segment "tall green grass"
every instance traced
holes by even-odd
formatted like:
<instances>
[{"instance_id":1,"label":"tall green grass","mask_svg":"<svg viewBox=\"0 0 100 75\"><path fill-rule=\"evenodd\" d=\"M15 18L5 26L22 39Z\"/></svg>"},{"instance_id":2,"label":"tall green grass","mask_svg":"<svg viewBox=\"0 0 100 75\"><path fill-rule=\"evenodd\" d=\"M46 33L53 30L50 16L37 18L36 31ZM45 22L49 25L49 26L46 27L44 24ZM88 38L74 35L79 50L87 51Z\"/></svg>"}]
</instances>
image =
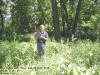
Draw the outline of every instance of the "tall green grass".
<instances>
[{"instance_id":1,"label":"tall green grass","mask_svg":"<svg viewBox=\"0 0 100 75\"><path fill-rule=\"evenodd\" d=\"M43 56L41 60L40 58L39 60L38 55L36 44L36 40L33 39L33 35L24 35L26 36L20 39L24 39L21 41L16 41L18 40L11 42L5 41L1 41L0 44L0 70L1 74L6 72L10 73L8 74L10 75L12 72L11 73L12 69L15 74L16 75L100 75L100 43L98 42L94 42L87 40L81 41L83 40L79 40L75 42L69 43L64 43L66 44L53 42L48 41L46 44L47 44L47 57ZM30 39L27 42L25 39L24 38ZM1 70L2 68L2 72ZM7 70L4 70L5 69Z\"/></svg>"}]
</instances>

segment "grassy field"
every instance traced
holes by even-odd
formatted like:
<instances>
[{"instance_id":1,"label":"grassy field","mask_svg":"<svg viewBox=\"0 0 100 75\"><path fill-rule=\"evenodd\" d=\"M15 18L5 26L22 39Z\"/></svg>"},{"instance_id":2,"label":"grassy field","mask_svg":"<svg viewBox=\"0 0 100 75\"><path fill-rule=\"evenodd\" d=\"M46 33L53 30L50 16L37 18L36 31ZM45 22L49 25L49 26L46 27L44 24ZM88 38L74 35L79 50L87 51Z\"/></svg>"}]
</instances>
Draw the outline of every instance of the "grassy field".
<instances>
[{"instance_id":1,"label":"grassy field","mask_svg":"<svg viewBox=\"0 0 100 75\"><path fill-rule=\"evenodd\" d=\"M17 40L11 41L13 42L4 41L0 41L0 74L3 75L100 75L100 42L93 42L89 40L79 40L71 43L67 43L63 44L64 43L58 43L49 41L45 44L47 44L47 56L45 57L43 56L41 60L38 58L38 54L36 45L36 41L33 38L32 34L30 34L23 36L19 41Z\"/></svg>"}]
</instances>

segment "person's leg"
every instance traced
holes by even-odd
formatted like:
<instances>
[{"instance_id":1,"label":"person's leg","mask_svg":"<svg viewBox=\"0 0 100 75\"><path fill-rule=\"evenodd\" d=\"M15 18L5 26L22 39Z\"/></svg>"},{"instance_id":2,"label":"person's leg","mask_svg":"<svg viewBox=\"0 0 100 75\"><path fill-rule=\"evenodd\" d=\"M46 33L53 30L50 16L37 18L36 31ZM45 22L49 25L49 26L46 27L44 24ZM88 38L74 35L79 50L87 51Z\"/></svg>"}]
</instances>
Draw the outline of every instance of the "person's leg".
<instances>
[{"instance_id":1,"label":"person's leg","mask_svg":"<svg viewBox=\"0 0 100 75\"><path fill-rule=\"evenodd\" d=\"M40 59L41 57L41 50L42 52L41 48L42 49L40 45L37 45L38 53Z\"/></svg>"},{"instance_id":2,"label":"person's leg","mask_svg":"<svg viewBox=\"0 0 100 75\"><path fill-rule=\"evenodd\" d=\"M46 45L44 43L42 46L42 50L43 58L43 62L47 63L46 62Z\"/></svg>"},{"instance_id":3,"label":"person's leg","mask_svg":"<svg viewBox=\"0 0 100 75\"><path fill-rule=\"evenodd\" d=\"M46 55L46 45L44 44L42 44L42 51L43 55L47 56Z\"/></svg>"}]
</instances>

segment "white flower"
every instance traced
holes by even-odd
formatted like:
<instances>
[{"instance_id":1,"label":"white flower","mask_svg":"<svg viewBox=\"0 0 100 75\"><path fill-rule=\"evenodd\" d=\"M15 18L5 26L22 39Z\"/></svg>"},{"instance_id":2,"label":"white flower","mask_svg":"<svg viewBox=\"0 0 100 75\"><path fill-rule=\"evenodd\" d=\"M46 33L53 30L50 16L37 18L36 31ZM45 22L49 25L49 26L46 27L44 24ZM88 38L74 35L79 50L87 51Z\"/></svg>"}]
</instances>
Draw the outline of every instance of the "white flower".
<instances>
[{"instance_id":1,"label":"white flower","mask_svg":"<svg viewBox=\"0 0 100 75\"><path fill-rule=\"evenodd\" d=\"M93 54L93 53L89 53L91 57Z\"/></svg>"},{"instance_id":2,"label":"white flower","mask_svg":"<svg viewBox=\"0 0 100 75\"><path fill-rule=\"evenodd\" d=\"M84 60L81 59L78 61L82 62Z\"/></svg>"},{"instance_id":3,"label":"white flower","mask_svg":"<svg viewBox=\"0 0 100 75\"><path fill-rule=\"evenodd\" d=\"M60 64L64 62L65 60L65 58L61 57L59 61Z\"/></svg>"},{"instance_id":4,"label":"white flower","mask_svg":"<svg viewBox=\"0 0 100 75\"><path fill-rule=\"evenodd\" d=\"M61 64L61 67L65 68L65 65L63 64Z\"/></svg>"},{"instance_id":5,"label":"white flower","mask_svg":"<svg viewBox=\"0 0 100 75\"><path fill-rule=\"evenodd\" d=\"M69 63L68 68L70 68L74 65L70 64Z\"/></svg>"},{"instance_id":6,"label":"white flower","mask_svg":"<svg viewBox=\"0 0 100 75\"><path fill-rule=\"evenodd\" d=\"M89 69L86 71L86 75L90 75L90 71Z\"/></svg>"},{"instance_id":7,"label":"white flower","mask_svg":"<svg viewBox=\"0 0 100 75\"><path fill-rule=\"evenodd\" d=\"M63 64L61 64L61 67L66 70L67 70L66 66Z\"/></svg>"},{"instance_id":8,"label":"white flower","mask_svg":"<svg viewBox=\"0 0 100 75\"><path fill-rule=\"evenodd\" d=\"M65 60L66 64L67 63L71 62L69 60Z\"/></svg>"},{"instance_id":9,"label":"white flower","mask_svg":"<svg viewBox=\"0 0 100 75\"><path fill-rule=\"evenodd\" d=\"M93 69L92 73L95 74L95 71Z\"/></svg>"},{"instance_id":10,"label":"white flower","mask_svg":"<svg viewBox=\"0 0 100 75\"><path fill-rule=\"evenodd\" d=\"M64 71L62 71L61 74L63 75L64 73Z\"/></svg>"},{"instance_id":11,"label":"white flower","mask_svg":"<svg viewBox=\"0 0 100 75\"><path fill-rule=\"evenodd\" d=\"M67 52L70 56L71 52L71 51L67 51Z\"/></svg>"}]
</instances>

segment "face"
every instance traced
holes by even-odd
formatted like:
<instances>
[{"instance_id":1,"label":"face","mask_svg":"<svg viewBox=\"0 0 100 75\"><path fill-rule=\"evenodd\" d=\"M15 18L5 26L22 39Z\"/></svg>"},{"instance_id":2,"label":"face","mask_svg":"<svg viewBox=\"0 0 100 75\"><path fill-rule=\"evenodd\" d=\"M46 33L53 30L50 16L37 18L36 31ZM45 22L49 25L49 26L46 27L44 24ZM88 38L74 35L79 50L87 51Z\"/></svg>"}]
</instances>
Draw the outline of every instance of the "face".
<instances>
[{"instance_id":1,"label":"face","mask_svg":"<svg viewBox=\"0 0 100 75\"><path fill-rule=\"evenodd\" d=\"M44 25L40 25L40 31L43 32L44 30Z\"/></svg>"}]
</instances>

